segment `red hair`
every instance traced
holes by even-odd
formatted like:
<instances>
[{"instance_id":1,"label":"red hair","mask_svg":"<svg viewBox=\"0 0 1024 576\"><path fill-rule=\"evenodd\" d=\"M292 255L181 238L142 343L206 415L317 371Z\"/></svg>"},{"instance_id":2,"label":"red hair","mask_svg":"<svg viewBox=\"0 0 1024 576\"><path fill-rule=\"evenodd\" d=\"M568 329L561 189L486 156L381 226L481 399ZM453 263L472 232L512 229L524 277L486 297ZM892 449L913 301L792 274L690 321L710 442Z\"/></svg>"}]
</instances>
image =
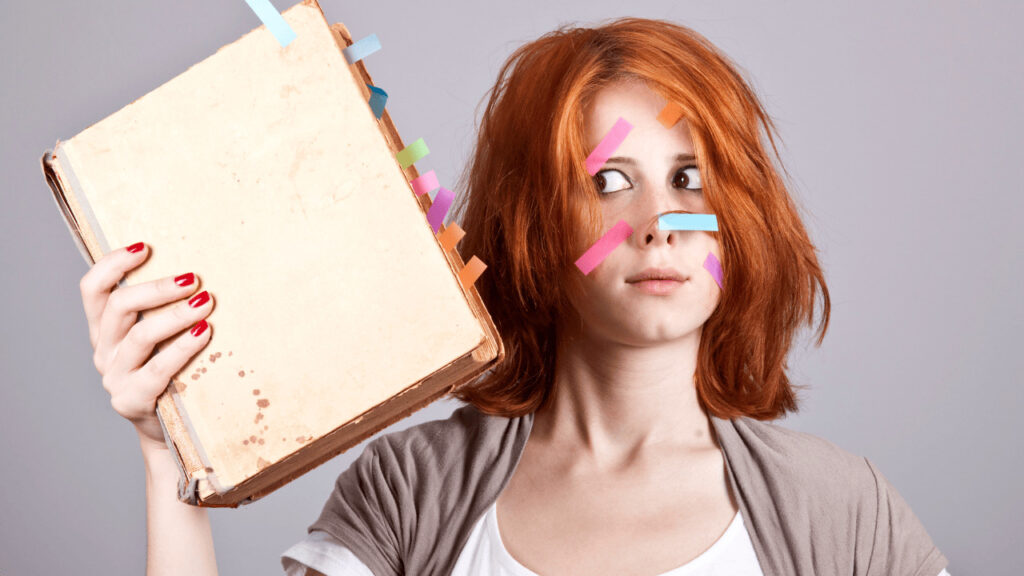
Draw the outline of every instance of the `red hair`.
<instances>
[{"instance_id":1,"label":"red hair","mask_svg":"<svg viewBox=\"0 0 1024 576\"><path fill-rule=\"evenodd\" d=\"M573 263L600 236L603 225L599 197L583 161L589 153L585 139L584 109L599 89L621 79L639 79L668 100L680 104L690 128L707 207L717 216L720 232L711 232L722 246L723 287L719 304L702 329L695 378L698 399L705 412L724 418L746 416L767 421L797 410L796 387L786 375L786 359L798 326L814 324L815 296L820 292L824 306L816 345L820 345L827 330L830 308L828 292L818 258L787 188L768 154L764 135L781 167L773 123L735 65L707 39L687 27L660 20L622 18L594 28L562 27L518 48L502 66L479 125L477 146L458 186L464 189L455 208L466 231L459 252L479 256L489 268L475 283L507 349L507 358L484 376L453 391L451 395L489 414L513 417L536 411L549 397L553 385L558 323L574 313L570 297L583 279Z\"/></svg>"}]
</instances>

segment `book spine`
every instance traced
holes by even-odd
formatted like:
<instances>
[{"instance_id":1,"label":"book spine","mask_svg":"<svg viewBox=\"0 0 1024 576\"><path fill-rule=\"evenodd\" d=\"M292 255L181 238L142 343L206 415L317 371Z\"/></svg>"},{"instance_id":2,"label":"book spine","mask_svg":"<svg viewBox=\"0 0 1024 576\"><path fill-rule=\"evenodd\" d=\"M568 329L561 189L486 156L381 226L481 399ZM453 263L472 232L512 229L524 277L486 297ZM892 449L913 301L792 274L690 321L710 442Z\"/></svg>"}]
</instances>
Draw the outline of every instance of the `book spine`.
<instances>
[{"instance_id":1,"label":"book spine","mask_svg":"<svg viewBox=\"0 0 1024 576\"><path fill-rule=\"evenodd\" d=\"M110 246L98 222L73 168L64 143L58 141L53 150L47 150L41 159L41 167L55 202L72 237L89 267L110 251ZM158 402L157 414L168 448L175 458L179 471L178 499L195 505L202 490L198 483L204 479L219 492L223 491L219 485L214 474L203 475L189 471L185 461L203 471L209 470L209 464L173 386L169 386ZM175 439L185 435L188 439L185 446L179 446ZM118 287L124 287L126 279L122 277L118 283ZM154 350L154 355L162 348L159 343ZM137 320L142 320L144 314L139 311ZM169 402L162 401L169 394ZM170 430L178 431L173 435Z\"/></svg>"},{"instance_id":2,"label":"book spine","mask_svg":"<svg viewBox=\"0 0 1024 576\"><path fill-rule=\"evenodd\" d=\"M59 160L55 151L47 149L40 160L41 166L45 179L51 190L52 197L76 245L87 264L91 266L95 261L87 246L79 223L67 201L65 188L57 174L54 164ZM60 149L61 144L59 140L55 146L55 150ZM69 191L74 194L73 190Z\"/></svg>"}]
</instances>

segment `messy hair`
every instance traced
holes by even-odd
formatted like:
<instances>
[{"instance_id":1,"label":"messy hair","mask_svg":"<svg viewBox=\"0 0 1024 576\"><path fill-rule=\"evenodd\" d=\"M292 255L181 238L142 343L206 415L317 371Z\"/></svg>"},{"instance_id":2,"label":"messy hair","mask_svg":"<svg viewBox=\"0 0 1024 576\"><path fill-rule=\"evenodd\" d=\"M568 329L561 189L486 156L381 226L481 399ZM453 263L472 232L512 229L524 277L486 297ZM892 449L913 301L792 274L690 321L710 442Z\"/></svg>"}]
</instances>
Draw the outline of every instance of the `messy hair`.
<instances>
[{"instance_id":1,"label":"messy hair","mask_svg":"<svg viewBox=\"0 0 1024 576\"><path fill-rule=\"evenodd\" d=\"M622 18L594 27L564 26L516 49L502 66L480 121L476 146L458 186L463 190L454 209L466 232L459 252L479 256L489 267L475 284L507 348L505 360L479 379L455 389L451 395L489 414L513 417L536 411L549 397L553 385L558 325L572 310L570 295L582 276L573 263L600 236L603 224L599 198L583 161L588 154L583 110L601 88L624 79L639 79L664 98L680 106L690 130L707 205L717 218L720 231L711 232L721 246L723 275L720 303L702 327L695 378L698 399L705 412L723 418L746 416L766 421L797 410L796 387L787 376L787 357L798 326L814 324L816 293L823 299L817 346L823 341L831 306L818 256L768 149L768 144L782 171L773 122L734 63L703 36L684 26L661 20Z\"/></svg>"}]
</instances>

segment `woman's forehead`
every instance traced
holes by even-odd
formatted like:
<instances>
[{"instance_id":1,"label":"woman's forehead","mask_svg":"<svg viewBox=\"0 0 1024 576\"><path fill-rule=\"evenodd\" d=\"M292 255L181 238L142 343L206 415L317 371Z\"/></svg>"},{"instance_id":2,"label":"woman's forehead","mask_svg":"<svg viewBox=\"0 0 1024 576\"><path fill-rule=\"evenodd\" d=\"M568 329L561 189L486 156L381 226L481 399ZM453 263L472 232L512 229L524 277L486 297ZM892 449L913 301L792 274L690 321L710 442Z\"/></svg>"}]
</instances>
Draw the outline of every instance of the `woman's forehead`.
<instances>
[{"instance_id":1,"label":"woman's forehead","mask_svg":"<svg viewBox=\"0 0 1024 576\"><path fill-rule=\"evenodd\" d=\"M618 147L614 156L625 156L635 158L657 156L673 157L680 153L694 153L688 124L683 118L670 129L661 124L656 118L668 101L639 80L623 80L602 87L591 100L584 113L585 134L589 149L596 147L620 117L632 125L630 132Z\"/></svg>"}]
</instances>

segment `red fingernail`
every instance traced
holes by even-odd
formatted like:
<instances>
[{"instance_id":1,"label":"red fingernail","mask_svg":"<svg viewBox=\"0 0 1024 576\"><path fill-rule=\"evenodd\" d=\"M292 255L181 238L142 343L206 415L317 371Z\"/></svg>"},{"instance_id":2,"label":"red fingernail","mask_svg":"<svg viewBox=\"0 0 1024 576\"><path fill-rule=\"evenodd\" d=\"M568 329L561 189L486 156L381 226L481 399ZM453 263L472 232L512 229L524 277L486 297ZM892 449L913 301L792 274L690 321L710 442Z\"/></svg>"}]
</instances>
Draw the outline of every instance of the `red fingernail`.
<instances>
[{"instance_id":1,"label":"red fingernail","mask_svg":"<svg viewBox=\"0 0 1024 576\"><path fill-rule=\"evenodd\" d=\"M198 322L190 331L193 336L199 336L205 331L208 326L208 324L204 318Z\"/></svg>"},{"instance_id":2,"label":"red fingernail","mask_svg":"<svg viewBox=\"0 0 1024 576\"><path fill-rule=\"evenodd\" d=\"M189 300L189 305L196 308L204 304L209 300L209 296L208 291L204 290L204 291L198 294Z\"/></svg>"},{"instance_id":3,"label":"red fingernail","mask_svg":"<svg viewBox=\"0 0 1024 576\"><path fill-rule=\"evenodd\" d=\"M186 273L175 277L174 282L179 286L185 286L192 285L195 278L194 273Z\"/></svg>"},{"instance_id":4,"label":"red fingernail","mask_svg":"<svg viewBox=\"0 0 1024 576\"><path fill-rule=\"evenodd\" d=\"M131 245L126 248L128 252L135 253L141 251L144 247L144 242L138 242Z\"/></svg>"}]
</instances>

